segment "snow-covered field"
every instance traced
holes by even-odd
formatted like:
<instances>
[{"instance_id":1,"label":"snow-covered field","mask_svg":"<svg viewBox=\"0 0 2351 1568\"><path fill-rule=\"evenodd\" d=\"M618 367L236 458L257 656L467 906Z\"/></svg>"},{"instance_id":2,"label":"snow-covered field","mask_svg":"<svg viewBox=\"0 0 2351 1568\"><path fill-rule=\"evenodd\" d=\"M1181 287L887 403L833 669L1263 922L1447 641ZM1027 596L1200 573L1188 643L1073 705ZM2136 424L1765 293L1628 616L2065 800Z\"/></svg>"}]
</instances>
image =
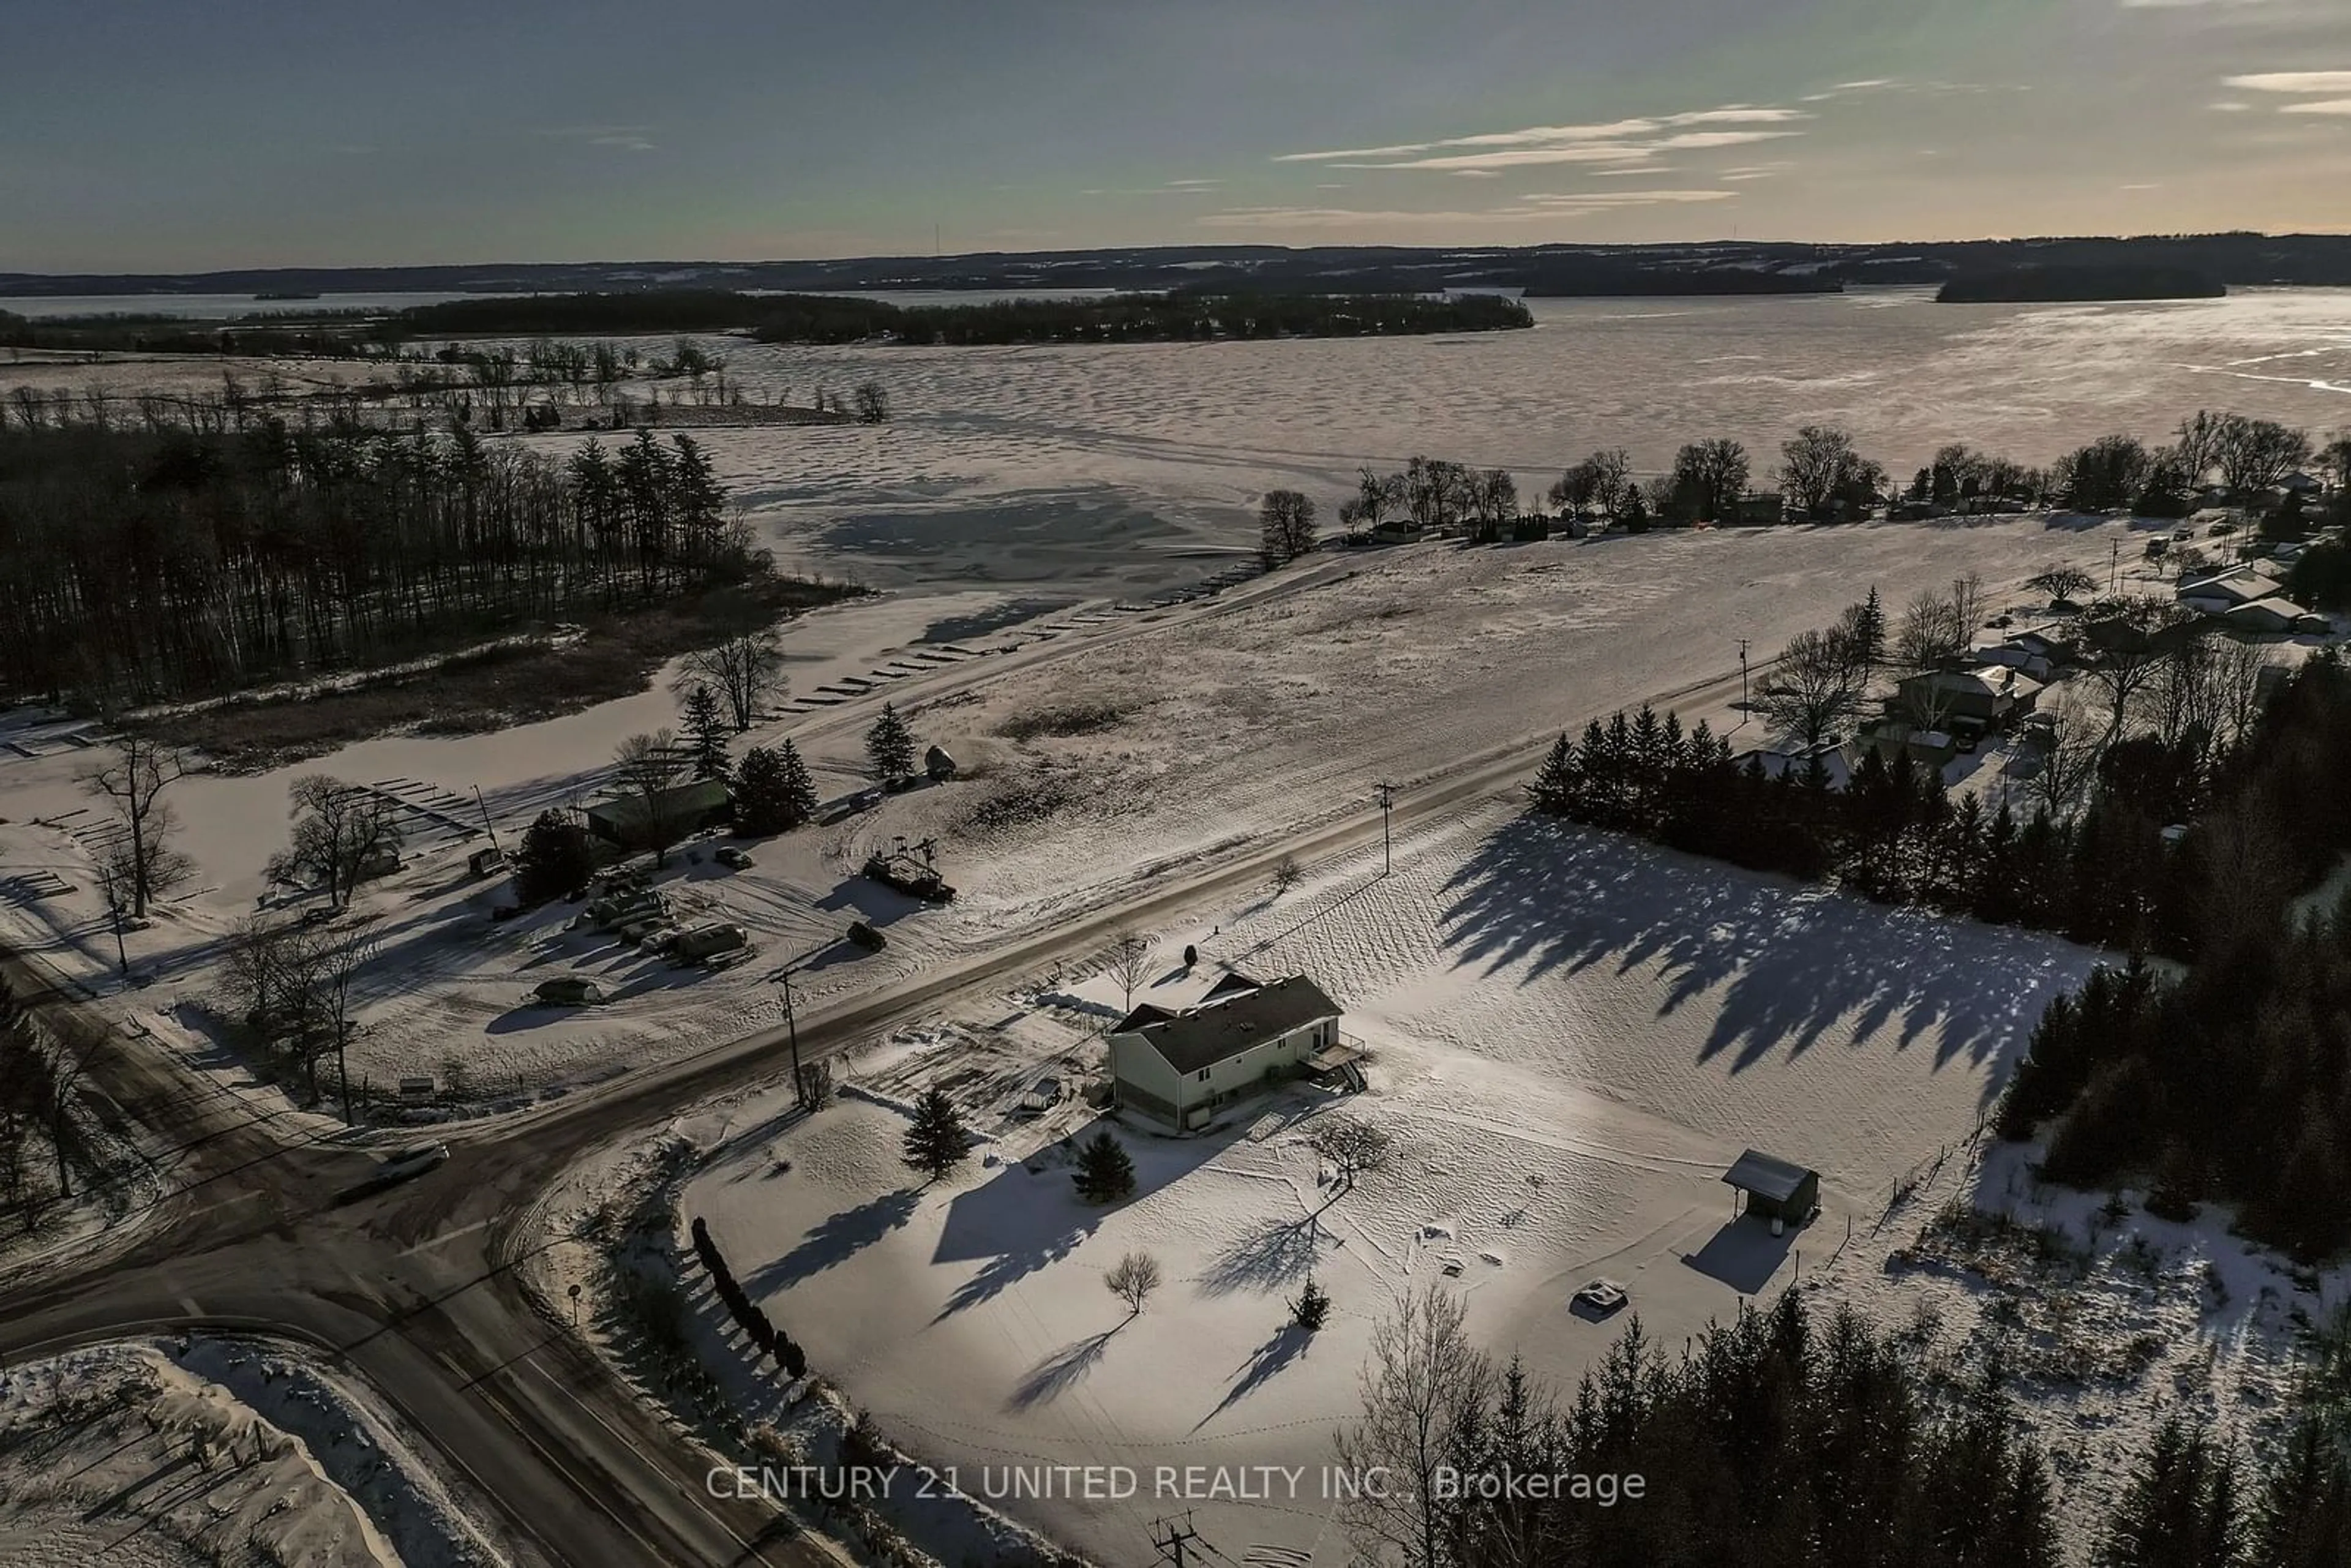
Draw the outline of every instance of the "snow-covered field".
<instances>
[{"instance_id":1,"label":"snow-covered field","mask_svg":"<svg viewBox=\"0 0 2351 1568\"><path fill-rule=\"evenodd\" d=\"M131 1568L187 1568L226 1562L379 1568L443 1568L504 1562L365 1398L294 1357L243 1342L197 1339L99 1346L13 1366L0 1375L0 1563L36 1568L94 1563Z\"/></svg>"},{"instance_id":2,"label":"snow-covered field","mask_svg":"<svg viewBox=\"0 0 2351 1568\"><path fill-rule=\"evenodd\" d=\"M127 947L149 984L119 998L137 1021L194 1055L218 1054L203 1006L215 997L223 943L264 894L262 864L285 840L288 782L311 770L375 785L414 803L411 868L368 889L359 904L380 954L366 973L351 1072L381 1088L409 1073L454 1079L470 1097L509 1103L778 1019L776 968L802 959L801 998L816 1006L1312 823L1362 810L1382 779L1405 789L1649 695L1714 685L1685 716L1731 725L1740 637L1758 659L1876 586L1890 605L1970 570L2002 590L2055 560L2098 564L2124 526L2063 527L2032 517L1945 527L1901 525L1678 534L1464 550L1448 544L1332 555L1208 599L1156 610L1067 612L979 635L924 643L925 629L984 613L999 597L908 592L824 609L786 625L795 708L743 737L747 744L795 738L830 797L858 788L863 728L886 697L964 764L961 778L755 848L754 870L726 874L693 846L675 858L668 884L685 915L737 920L754 931L759 956L722 975L676 969L611 938L568 930L568 905L494 925L505 883L464 874L483 807L507 843L545 806L594 799L617 738L674 719L665 688L544 724L465 737L389 737L256 778L193 775L170 791L197 875ZM103 985L116 954L92 875L106 824L76 779L93 764L88 729L18 723L0 753L10 821L0 827L1 915L52 958ZM867 852L899 838L937 838L961 897L946 911L921 910L854 874ZM609 1007L568 1015L523 1005L537 981L559 972L592 973L619 996ZM887 927L892 946L868 958L840 943L848 922L862 916ZM1081 733L1015 741L1002 732L1072 711L1088 714Z\"/></svg>"},{"instance_id":3,"label":"snow-covered field","mask_svg":"<svg viewBox=\"0 0 2351 1568\"><path fill-rule=\"evenodd\" d=\"M1139 1168L1136 1197L1103 1209L1076 1199L1064 1145L1098 1124L1081 1095L1102 1072L1097 1029L1126 1001L1108 972L1071 975L1050 990L983 998L852 1063L851 1087L813 1120L777 1129L781 1097L738 1099L674 1130L716 1151L682 1188L675 1219L705 1218L739 1280L888 1437L980 1500L1105 1563L1137 1559L1156 1520L1191 1508L1203 1536L1238 1562L1344 1562L1332 1501L1320 1491L1334 1429L1352 1416L1371 1328L1402 1291L1432 1282L1462 1291L1478 1340L1569 1388L1624 1326L1572 1311L1570 1294L1595 1276L1617 1280L1661 1347L1801 1281L1908 1332L1923 1360L1961 1376L1998 1343L2085 1519L2165 1404L2203 1411L2249 1440L2290 1381L2294 1334L2342 1290L2309 1291L2211 1225L2179 1227L2038 1189L2014 1150L1984 1151L1980 1119L2043 1006L2081 979L2095 955L2040 936L1899 913L1479 802L1403 837L1386 876L1376 847L1333 862L1289 893L1249 894L1155 936L1152 998L1179 1005L1224 967L1313 975L1347 1009L1343 1028L1373 1051L1369 1093L1346 1098L1307 1087L1235 1106L1213 1134L1178 1141L1109 1119ZM1820 1168L1824 1213L1785 1238L1733 1218L1720 1173L1749 1145ZM983 1138L963 1172L925 1186L899 1160L906 1100L935 1082L967 1104ZM1318 1116L1363 1115L1395 1138L1389 1163L1343 1187L1305 1143ZM704 1289L696 1324L754 1420L786 1405ZM1987 1210L2072 1230L2084 1255L2053 1265L2023 1230L1987 1236L1938 1220L1980 1197ZM1052 1467L1128 1466L1138 1490L1121 1499L1018 1494ZM1132 1320L1102 1276L1137 1249L1161 1260L1167 1282ZM1337 1302L1330 1324L1311 1338L1288 1326L1288 1302L1311 1271ZM1048 1074L1063 1098L1033 1121L1013 1107ZM1186 944L1201 947L1200 971L1181 974Z\"/></svg>"}]
</instances>

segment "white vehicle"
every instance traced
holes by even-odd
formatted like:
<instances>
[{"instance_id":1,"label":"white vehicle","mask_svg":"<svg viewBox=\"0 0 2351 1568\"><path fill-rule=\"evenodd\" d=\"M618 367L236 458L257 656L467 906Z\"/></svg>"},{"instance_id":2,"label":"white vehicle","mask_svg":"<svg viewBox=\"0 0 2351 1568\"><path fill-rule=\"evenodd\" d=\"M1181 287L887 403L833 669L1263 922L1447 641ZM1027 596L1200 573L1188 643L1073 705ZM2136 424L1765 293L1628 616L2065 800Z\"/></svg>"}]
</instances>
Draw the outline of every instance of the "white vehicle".
<instances>
[{"instance_id":1,"label":"white vehicle","mask_svg":"<svg viewBox=\"0 0 2351 1568\"><path fill-rule=\"evenodd\" d=\"M379 1168L377 1176L383 1183L409 1179L433 1170L450 1159L450 1151L445 1144L436 1142L397 1152L386 1159Z\"/></svg>"}]
</instances>

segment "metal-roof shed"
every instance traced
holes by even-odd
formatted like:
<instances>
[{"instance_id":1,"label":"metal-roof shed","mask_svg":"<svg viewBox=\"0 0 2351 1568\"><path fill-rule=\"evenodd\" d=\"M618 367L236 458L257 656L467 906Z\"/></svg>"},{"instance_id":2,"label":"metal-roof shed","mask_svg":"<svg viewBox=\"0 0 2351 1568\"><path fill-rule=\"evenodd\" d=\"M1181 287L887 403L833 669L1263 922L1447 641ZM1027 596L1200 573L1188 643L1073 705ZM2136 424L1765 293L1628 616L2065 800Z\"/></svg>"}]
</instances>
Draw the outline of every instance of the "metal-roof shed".
<instances>
[{"instance_id":1,"label":"metal-roof shed","mask_svg":"<svg viewBox=\"0 0 2351 1568\"><path fill-rule=\"evenodd\" d=\"M1817 1172L1751 1148L1745 1151L1720 1180L1747 1195L1746 1213L1756 1217L1778 1218L1800 1224L1817 1211L1819 1177Z\"/></svg>"}]
</instances>

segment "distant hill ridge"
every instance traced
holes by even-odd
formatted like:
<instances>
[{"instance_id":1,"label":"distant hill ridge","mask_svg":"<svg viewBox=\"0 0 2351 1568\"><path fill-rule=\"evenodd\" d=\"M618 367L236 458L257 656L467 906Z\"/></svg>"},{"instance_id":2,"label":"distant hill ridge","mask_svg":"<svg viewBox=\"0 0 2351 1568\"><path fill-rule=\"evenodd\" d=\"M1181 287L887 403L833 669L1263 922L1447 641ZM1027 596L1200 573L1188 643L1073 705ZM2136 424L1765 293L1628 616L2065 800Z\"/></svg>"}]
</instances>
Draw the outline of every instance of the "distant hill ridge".
<instances>
[{"instance_id":1,"label":"distant hill ridge","mask_svg":"<svg viewBox=\"0 0 2351 1568\"><path fill-rule=\"evenodd\" d=\"M1449 287L1522 288L1540 293L1667 292L1668 281L1693 292L1805 291L1865 284L1942 285L1956 278L2026 268L2180 268L2221 285L2351 286L2351 235L2225 235L2048 238L1859 245L1740 241L1661 245L1468 247L1202 246L820 260L622 262L280 268L123 275L0 273L0 298L52 295L439 292L507 293L674 289L812 291L914 289L1013 291L1042 288L1196 289L1220 291L1431 292Z\"/></svg>"}]
</instances>

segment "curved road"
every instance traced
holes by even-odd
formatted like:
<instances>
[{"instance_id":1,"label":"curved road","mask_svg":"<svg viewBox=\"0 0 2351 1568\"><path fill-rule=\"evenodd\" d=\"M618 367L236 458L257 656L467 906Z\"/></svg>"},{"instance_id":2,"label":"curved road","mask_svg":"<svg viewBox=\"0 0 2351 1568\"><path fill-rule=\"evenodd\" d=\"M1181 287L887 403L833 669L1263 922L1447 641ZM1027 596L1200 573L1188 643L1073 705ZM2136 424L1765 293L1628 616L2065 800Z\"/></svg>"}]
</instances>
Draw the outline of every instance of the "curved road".
<instances>
[{"instance_id":1,"label":"curved road","mask_svg":"<svg viewBox=\"0 0 2351 1568\"><path fill-rule=\"evenodd\" d=\"M0 1362L107 1340L184 1329L271 1334L297 1341L371 1387L502 1516L483 1521L520 1560L617 1568L623 1564L838 1563L839 1558L768 1505L709 1496L703 1460L681 1431L534 1302L516 1267L532 1246L535 1204L580 1156L726 1090L777 1075L783 1067L784 1031L773 1029L650 1068L497 1124L452 1131L453 1158L438 1171L360 1200L339 1204L336 1196L373 1168L369 1155L325 1143L280 1144L266 1122L120 1035L94 1052L86 1077L178 1153L175 1186L151 1223L111 1249L0 1291ZM935 1009L946 998L1094 947L1115 925L1153 921L1224 892L1261 883L1281 857L1336 854L1381 833L1378 810L1350 812L1197 873L807 1018L799 1032L803 1057L840 1051ZM1551 739L1551 731L1457 764L1395 804L1400 826L1518 783ZM71 1008L69 995L27 962L9 957L0 967L13 1006ZM1657 705L1736 694L1735 671L1653 696Z\"/></svg>"}]
</instances>

